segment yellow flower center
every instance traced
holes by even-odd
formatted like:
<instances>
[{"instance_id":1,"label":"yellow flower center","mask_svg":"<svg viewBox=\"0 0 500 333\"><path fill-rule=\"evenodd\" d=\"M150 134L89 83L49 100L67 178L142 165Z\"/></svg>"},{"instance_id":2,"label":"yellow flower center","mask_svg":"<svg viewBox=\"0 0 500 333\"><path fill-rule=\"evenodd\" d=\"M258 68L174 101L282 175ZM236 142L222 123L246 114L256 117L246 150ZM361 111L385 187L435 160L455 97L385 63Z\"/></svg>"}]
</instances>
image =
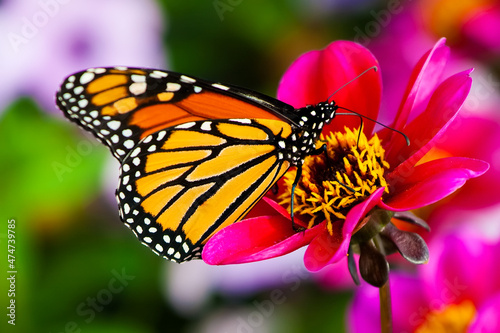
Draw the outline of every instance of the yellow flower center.
<instances>
[{"instance_id":1,"label":"yellow flower center","mask_svg":"<svg viewBox=\"0 0 500 333\"><path fill-rule=\"evenodd\" d=\"M476 309L474 305L471 301L464 301L459 304L452 304L439 311L432 311L426 315L425 322L418 327L415 331L415 333L460 333L466 332L468 327L476 315Z\"/></svg>"},{"instance_id":2,"label":"yellow flower center","mask_svg":"<svg viewBox=\"0 0 500 333\"><path fill-rule=\"evenodd\" d=\"M352 206L367 197L377 189L387 184L384 178L384 174L389 165L384 159L385 152L376 134L369 141L360 129L352 130L345 128L345 133L338 132L332 133L324 139L322 135L316 144L319 149L326 141L327 148L325 153L307 157L302 167L302 176L295 189L294 198L294 214L300 215L302 219L309 220L308 229L326 218L328 229L332 234L332 221L345 219L347 213ZM296 174L296 169L287 172L284 178L286 189L280 196L280 204L286 207L290 213L291 190Z\"/></svg>"}]
</instances>

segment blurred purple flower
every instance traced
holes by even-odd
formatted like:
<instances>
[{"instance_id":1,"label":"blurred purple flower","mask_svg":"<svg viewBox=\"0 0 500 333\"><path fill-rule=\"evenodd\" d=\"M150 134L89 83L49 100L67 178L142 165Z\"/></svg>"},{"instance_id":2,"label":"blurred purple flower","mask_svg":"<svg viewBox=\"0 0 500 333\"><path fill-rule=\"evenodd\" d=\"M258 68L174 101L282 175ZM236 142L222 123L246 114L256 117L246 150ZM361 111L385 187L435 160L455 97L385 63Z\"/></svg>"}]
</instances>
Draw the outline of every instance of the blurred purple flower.
<instances>
[{"instance_id":1,"label":"blurred purple flower","mask_svg":"<svg viewBox=\"0 0 500 333\"><path fill-rule=\"evenodd\" d=\"M391 287L394 328L394 332L444 332L443 327L456 328L453 332L500 332L500 281L496 274L498 258L500 254L500 225L497 217L479 227L470 225L434 239L430 245L431 260L428 265L419 266L416 277L395 272L391 277ZM352 332L378 332L380 325L378 290L366 284L357 289L347 316L348 324Z\"/></svg>"},{"instance_id":2,"label":"blurred purple flower","mask_svg":"<svg viewBox=\"0 0 500 333\"><path fill-rule=\"evenodd\" d=\"M4 109L10 102L21 96L32 96L47 111L57 111L54 102L54 94L63 78L73 72L92 66L105 66L128 65L151 67L164 67L166 61L165 54L162 49L161 36L164 29L160 12L154 1L111 0L107 1L92 0L82 1L44 0L39 1L19 0L3 3L0 7L0 36L4 42L0 58L0 69L2 76L0 83L0 110Z\"/></svg>"}]
</instances>

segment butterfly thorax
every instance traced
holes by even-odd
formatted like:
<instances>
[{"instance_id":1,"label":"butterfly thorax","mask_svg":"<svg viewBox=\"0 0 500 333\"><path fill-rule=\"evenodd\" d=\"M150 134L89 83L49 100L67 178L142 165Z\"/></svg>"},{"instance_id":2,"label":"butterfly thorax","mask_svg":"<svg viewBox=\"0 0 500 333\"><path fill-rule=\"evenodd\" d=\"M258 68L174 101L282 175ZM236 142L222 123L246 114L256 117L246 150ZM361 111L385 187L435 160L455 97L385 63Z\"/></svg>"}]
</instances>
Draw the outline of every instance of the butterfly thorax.
<instances>
[{"instance_id":1,"label":"butterfly thorax","mask_svg":"<svg viewBox=\"0 0 500 333\"><path fill-rule=\"evenodd\" d=\"M305 157L311 155L316 149L316 143L325 124L328 124L335 116L338 107L333 100L332 102L322 102L315 105L310 105L295 110L298 120L298 125L300 125L290 137L290 151L289 151L291 163L296 166L303 164Z\"/></svg>"}]
</instances>

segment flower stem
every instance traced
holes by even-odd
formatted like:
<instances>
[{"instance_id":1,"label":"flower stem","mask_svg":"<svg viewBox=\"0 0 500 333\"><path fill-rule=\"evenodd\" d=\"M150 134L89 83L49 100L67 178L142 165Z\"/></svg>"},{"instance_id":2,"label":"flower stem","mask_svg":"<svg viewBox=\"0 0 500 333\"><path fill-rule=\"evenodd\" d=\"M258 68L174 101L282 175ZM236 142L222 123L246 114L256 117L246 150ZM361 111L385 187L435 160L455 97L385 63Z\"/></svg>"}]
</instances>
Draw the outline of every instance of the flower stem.
<instances>
[{"instance_id":1,"label":"flower stem","mask_svg":"<svg viewBox=\"0 0 500 333\"><path fill-rule=\"evenodd\" d=\"M392 317L391 300L390 287L390 283L389 278L386 283L381 287L379 289L380 305L381 327L381 333L392 333Z\"/></svg>"}]
</instances>

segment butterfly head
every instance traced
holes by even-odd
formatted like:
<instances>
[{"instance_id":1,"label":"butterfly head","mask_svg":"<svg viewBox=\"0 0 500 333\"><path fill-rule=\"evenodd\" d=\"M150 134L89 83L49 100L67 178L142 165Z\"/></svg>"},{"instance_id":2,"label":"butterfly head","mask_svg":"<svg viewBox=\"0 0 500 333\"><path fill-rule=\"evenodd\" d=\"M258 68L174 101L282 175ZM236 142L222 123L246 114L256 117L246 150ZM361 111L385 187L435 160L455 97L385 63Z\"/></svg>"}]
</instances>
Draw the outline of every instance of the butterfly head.
<instances>
[{"instance_id":1,"label":"butterfly head","mask_svg":"<svg viewBox=\"0 0 500 333\"><path fill-rule=\"evenodd\" d=\"M297 109L297 113L299 118L300 131L294 134L292 134L290 138L292 142L291 147L291 156L292 164L297 165L303 164L304 158L312 153L316 148L316 142L318 139L324 126L329 123L335 118L338 107L334 101L329 102L322 102L315 105L309 105L303 108Z\"/></svg>"}]
</instances>

